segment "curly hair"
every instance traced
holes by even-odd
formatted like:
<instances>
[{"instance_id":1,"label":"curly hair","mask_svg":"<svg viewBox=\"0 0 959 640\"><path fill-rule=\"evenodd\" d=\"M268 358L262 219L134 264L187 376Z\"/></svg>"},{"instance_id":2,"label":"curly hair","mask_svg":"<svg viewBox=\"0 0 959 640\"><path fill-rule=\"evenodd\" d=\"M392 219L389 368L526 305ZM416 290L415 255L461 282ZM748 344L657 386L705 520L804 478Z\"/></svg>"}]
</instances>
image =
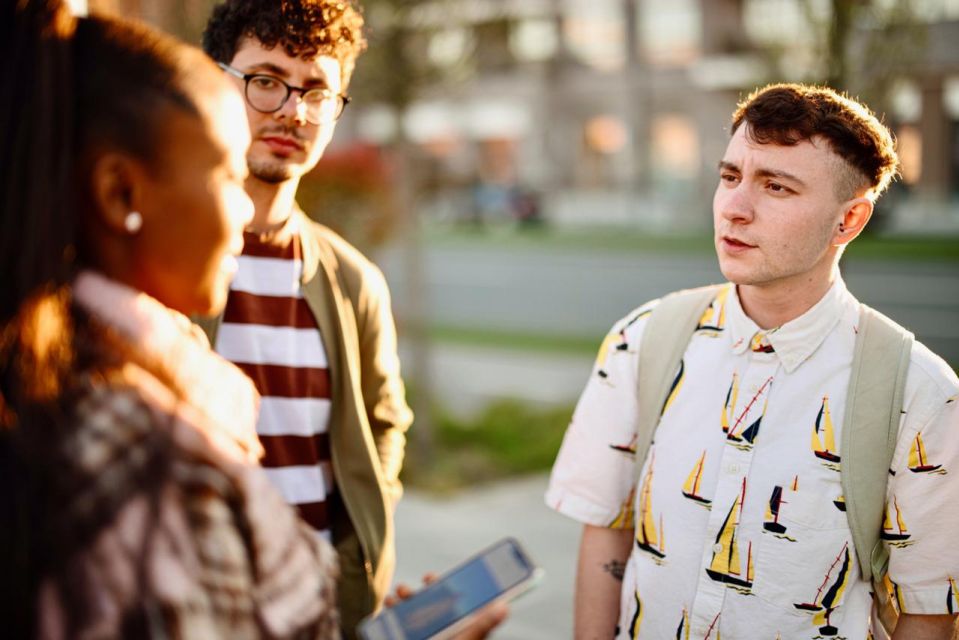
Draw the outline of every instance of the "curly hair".
<instances>
[{"instance_id":1,"label":"curly hair","mask_svg":"<svg viewBox=\"0 0 959 640\"><path fill-rule=\"evenodd\" d=\"M898 173L899 162L892 135L867 106L830 88L796 84L774 84L756 90L740 103L732 117L732 134L744 123L748 124L747 137L757 143L791 146L818 136L827 140L833 151L846 162L850 170L836 182L842 198L866 185L873 200L880 195Z\"/></svg>"},{"instance_id":2,"label":"curly hair","mask_svg":"<svg viewBox=\"0 0 959 640\"><path fill-rule=\"evenodd\" d=\"M357 57L365 50L367 43L363 32L364 20L360 10L351 0L227 0L214 9L204 31L202 47L215 61L228 63L233 59L243 37L254 37L269 49L281 45L290 56L308 59L321 55L330 55L340 62L343 87L348 85Z\"/></svg>"}]
</instances>

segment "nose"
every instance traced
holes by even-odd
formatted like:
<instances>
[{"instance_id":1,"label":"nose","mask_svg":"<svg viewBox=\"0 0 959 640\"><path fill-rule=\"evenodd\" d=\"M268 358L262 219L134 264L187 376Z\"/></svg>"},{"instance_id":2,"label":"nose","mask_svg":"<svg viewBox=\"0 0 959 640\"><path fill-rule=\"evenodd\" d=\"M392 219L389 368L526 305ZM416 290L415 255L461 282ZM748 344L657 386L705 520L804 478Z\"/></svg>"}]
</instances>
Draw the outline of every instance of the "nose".
<instances>
[{"instance_id":1,"label":"nose","mask_svg":"<svg viewBox=\"0 0 959 640\"><path fill-rule=\"evenodd\" d=\"M751 222L754 216L753 202L747 185L740 183L731 187L720 182L715 195L714 204L715 212L724 219L730 222L741 224Z\"/></svg>"},{"instance_id":2,"label":"nose","mask_svg":"<svg viewBox=\"0 0 959 640\"><path fill-rule=\"evenodd\" d=\"M287 99L279 110L273 113L279 119L287 119L302 125L306 122L306 105L302 98L302 92L293 89Z\"/></svg>"}]
</instances>

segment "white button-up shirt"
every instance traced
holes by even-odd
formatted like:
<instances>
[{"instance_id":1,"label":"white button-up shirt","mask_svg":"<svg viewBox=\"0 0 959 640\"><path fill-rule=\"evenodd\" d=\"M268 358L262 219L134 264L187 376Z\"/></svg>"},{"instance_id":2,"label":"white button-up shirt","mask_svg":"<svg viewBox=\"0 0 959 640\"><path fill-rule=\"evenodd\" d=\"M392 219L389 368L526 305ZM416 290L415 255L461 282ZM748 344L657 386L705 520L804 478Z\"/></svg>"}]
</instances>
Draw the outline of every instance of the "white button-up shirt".
<instances>
[{"instance_id":1,"label":"white button-up shirt","mask_svg":"<svg viewBox=\"0 0 959 640\"><path fill-rule=\"evenodd\" d=\"M734 285L724 286L693 334L679 373L650 371L650 375L677 375L653 445L637 477L633 452L638 411L638 352L646 318L656 302L644 305L615 325L601 348L592 377L582 395L554 467L546 499L549 506L586 524L636 529L636 539L623 579L618 638L764 639L840 637L866 639L871 601L869 584L862 580L847 520L840 478L842 421L860 306L839 280L817 304L798 319L764 332L743 313ZM959 543L959 380L946 363L917 342L912 352L899 439L887 486L887 516L882 536L890 550L889 578L899 606L907 613L941 614L959 611Z\"/></svg>"}]
</instances>

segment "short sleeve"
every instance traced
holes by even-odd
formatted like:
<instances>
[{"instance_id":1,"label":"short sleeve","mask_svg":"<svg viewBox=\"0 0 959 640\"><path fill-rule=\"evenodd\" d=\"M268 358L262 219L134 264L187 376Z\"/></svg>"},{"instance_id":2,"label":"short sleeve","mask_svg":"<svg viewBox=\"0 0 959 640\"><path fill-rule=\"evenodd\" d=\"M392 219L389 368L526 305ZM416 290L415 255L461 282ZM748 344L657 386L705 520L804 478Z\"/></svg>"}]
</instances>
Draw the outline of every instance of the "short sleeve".
<instances>
[{"instance_id":1,"label":"short sleeve","mask_svg":"<svg viewBox=\"0 0 959 640\"><path fill-rule=\"evenodd\" d=\"M638 353L646 319L655 305L654 301L636 310L615 324L602 343L589 380L579 400L553 468L546 496L547 506L584 524L617 528L632 527L631 513L636 475L635 447L638 412Z\"/></svg>"},{"instance_id":2,"label":"short sleeve","mask_svg":"<svg viewBox=\"0 0 959 640\"><path fill-rule=\"evenodd\" d=\"M954 373L944 363L927 351L927 355L936 360L932 366L913 367L909 374L916 389L911 400L906 402L903 426L887 489L887 505L882 537L890 552L889 576L900 610L912 614L945 614L959 612L959 547L956 543L956 527L959 520L959 384Z\"/></svg>"}]
</instances>

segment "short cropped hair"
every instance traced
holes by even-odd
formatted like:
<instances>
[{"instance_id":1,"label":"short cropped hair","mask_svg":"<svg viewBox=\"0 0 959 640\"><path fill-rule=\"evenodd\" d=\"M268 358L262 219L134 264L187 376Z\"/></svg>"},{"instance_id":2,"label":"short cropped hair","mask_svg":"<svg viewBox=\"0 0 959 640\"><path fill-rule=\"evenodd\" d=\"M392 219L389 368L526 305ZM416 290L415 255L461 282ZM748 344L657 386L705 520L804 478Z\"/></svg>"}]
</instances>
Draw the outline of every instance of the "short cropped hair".
<instances>
[{"instance_id":1,"label":"short cropped hair","mask_svg":"<svg viewBox=\"0 0 959 640\"><path fill-rule=\"evenodd\" d=\"M308 59L321 55L330 55L340 62L342 86L347 87L358 56L365 50L367 43L363 32L364 20L360 11L351 0L227 0L214 8L203 35L203 48L215 61L228 63L233 59L243 38L254 37L269 48L280 46L291 56Z\"/></svg>"},{"instance_id":2,"label":"short cropped hair","mask_svg":"<svg viewBox=\"0 0 959 640\"><path fill-rule=\"evenodd\" d=\"M746 134L750 140L758 143L791 146L816 137L824 138L835 153L843 159L850 170L837 181L837 192L843 198L866 186L868 196L873 199L878 198L898 173L899 162L892 135L867 106L829 88L797 84L774 84L756 90L739 104L732 117L732 134L745 122L748 126Z\"/></svg>"}]
</instances>

